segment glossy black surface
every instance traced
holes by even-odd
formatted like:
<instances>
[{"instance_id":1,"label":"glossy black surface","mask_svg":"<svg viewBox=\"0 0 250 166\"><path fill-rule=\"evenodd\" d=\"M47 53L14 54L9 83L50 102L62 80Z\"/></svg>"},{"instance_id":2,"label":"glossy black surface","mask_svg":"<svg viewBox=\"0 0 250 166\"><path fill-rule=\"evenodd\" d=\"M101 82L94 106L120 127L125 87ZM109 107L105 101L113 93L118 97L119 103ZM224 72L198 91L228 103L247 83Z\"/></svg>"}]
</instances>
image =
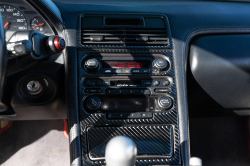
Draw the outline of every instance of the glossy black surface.
<instances>
[{"instance_id":1,"label":"glossy black surface","mask_svg":"<svg viewBox=\"0 0 250 166\"><path fill-rule=\"evenodd\" d=\"M128 137L132 139L135 143L137 147L137 160L142 159L153 158L157 156L159 158L168 158L172 157L173 151L173 126L159 125L143 125L145 126L137 125L128 125L130 126L118 127L120 126L102 127L89 127L87 130L88 148L89 156L91 160L104 160L105 154L105 148L109 140L114 137L119 135L123 135ZM137 161L136 164L140 166L140 161Z\"/></svg>"}]
</instances>

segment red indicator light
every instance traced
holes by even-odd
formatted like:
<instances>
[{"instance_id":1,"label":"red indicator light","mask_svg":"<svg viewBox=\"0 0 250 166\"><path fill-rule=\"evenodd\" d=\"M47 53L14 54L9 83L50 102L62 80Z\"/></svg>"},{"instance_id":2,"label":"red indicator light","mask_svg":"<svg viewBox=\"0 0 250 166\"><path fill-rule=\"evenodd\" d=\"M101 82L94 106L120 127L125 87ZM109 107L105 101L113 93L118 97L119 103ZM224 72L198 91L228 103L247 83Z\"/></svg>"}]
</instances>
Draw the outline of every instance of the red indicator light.
<instances>
[{"instance_id":1,"label":"red indicator light","mask_svg":"<svg viewBox=\"0 0 250 166\"><path fill-rule=\"evenodd\" d=\"M149 63L151 62L147 62L143 61L141 62L131 61L125 61L121 62L117 61L105 61L105 64L107 64L102 67L107 68L148 68L150 67Z\"/></svg>"},{"instance_id":2,"label":"red indicator light","mask_svg":"<svg viewBox=\"0 0 250 166\"><path fill-rule=\"evenodd\" d=\"M119 64L118 67L119 68L125 68L123 64Z\"/></svg>"}]
</instances>

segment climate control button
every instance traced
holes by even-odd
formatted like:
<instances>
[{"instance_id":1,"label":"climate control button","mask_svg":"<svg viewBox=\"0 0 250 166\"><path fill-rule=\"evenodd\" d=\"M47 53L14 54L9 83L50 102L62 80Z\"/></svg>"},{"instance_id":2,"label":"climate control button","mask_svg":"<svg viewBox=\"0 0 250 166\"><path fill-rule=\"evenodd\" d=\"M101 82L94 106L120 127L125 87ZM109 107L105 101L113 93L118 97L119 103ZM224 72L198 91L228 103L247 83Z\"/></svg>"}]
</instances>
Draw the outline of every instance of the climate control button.
<instances>
[{"instance_id":1,"label":"climate control button","mask_svg":"<svg viewBox=\"0 0 250 166\"><path fill-rule=\"evenodd\" d=\"M153 67L159 70L163 70L169 67L169 66L168 62L164 59L161 58L156 60L153 62Z\"/></svg>"},{"instance_id":2,"label":"climate control button","mask_svg":"<svg viewBox=\"0 0 250 166\"><path fill-rule=\"evenodd\" d=\"M154 86L156 86L160 85L160 82L156 80L154 80L153 83Z\"/></svg>"},{"instance_id":3,"label":"climate control button","mask_svg":"<svg viewBox=\"0 0 250 166\"><path fill-rule=\"evenodd\" d=\"M99 68L99 62L94 58L92 59L90 59L85 62L85 69L89 72L96 72Z\"/></svg>"}]
</instances>

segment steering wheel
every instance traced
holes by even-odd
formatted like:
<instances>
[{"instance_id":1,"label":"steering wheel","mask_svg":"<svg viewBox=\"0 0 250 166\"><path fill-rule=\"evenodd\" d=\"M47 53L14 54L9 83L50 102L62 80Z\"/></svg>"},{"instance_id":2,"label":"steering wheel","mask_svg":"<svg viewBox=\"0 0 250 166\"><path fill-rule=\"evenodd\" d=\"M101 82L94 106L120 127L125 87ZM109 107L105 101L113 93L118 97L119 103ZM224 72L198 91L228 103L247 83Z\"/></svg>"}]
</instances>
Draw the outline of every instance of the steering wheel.
<instances>
[{"instance_id":1,"label":"steering wheel","mask_svg":"<svg viewBox=\"0 0 250 166\"><path fill-rule=\"evenodd\" d=\"M0 14L0 103L1 101L3 96L4 86L6 78L7 62L7 52L5 39L5 35L4 28L1 15L1 11Z\"/></svg>"}]
</instances>

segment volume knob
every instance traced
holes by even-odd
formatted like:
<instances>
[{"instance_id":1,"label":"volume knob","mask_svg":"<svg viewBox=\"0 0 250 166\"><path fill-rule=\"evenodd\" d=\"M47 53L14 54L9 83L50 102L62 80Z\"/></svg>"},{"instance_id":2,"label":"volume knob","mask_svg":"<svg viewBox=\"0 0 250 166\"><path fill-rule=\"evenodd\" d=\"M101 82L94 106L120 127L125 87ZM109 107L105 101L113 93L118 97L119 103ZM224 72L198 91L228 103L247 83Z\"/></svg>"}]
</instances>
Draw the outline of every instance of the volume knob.
<instances>
[{"instance_id":1,"label":"volume knob","mask_svg":"<svg viewBox=\"0 0 250 166\"><path fill-rule=\"evenodd\" d=\"M99 62L94 58L92 59L90 59L85 62L85 69L90 72L94 72L98 71L99 67Z\"/></svg>"},{"instance_id":2,"label":"volume knob","mask_svg":"<svg viewBox=\"0 0 250 166\"><path fill-rule=\"evenodd\" d=\"M161 96L163 97L159 97L157 103L157 107L158 105L159 109L163 110L167 110L171 108L173 103L172 99L170 97L166 96Z\"/></svg>"},{"instance_id":3,"label":"volume knob","mask_svg":"<svg viewBox=\"0 0 250 166\"><path fill-rule=\"evenodd\" d=\"M97 97L93 96L91 97L87 100L87 104L86 102L88 108L91 110L95 110L99 109L101 105L101 100Z\"/></svg>"},{"instance_id":4,"label":"volume knob","mask_svg":"<svg viewBox=\"0 0 250 166\"><path fill-rule=\"evenodd\" d=\"M169 67L169 66L168 62L164 59L160 58L160 59L155 60L153 64L153 67L159 70L163 70Z\"/></svg>"}]
</instances>

